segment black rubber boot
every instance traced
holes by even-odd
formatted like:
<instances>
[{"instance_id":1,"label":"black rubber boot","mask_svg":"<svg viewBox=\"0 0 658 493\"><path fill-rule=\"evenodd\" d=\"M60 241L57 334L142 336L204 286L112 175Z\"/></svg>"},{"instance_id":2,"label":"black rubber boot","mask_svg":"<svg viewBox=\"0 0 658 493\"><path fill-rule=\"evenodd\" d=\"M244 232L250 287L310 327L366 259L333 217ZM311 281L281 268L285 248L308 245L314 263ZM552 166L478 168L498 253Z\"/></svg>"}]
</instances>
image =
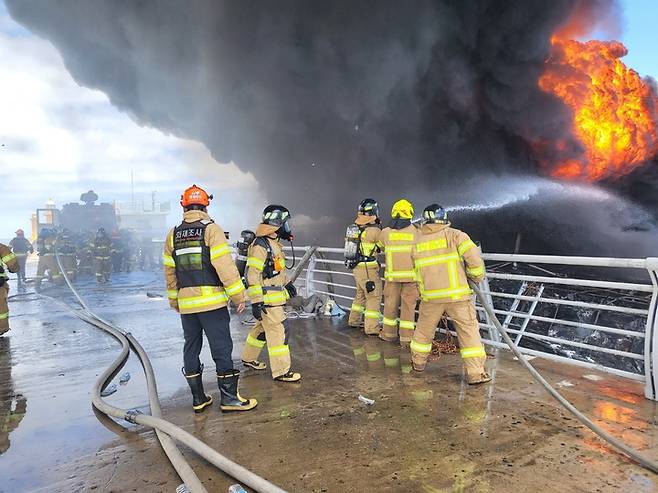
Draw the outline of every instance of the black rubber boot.
<instances>
[{"instance_id":1,"label":"black rubber boot","mask_svg":"<svg viewBox=\"0 0 658 493\"><path fill-rule=\"evenodd\" d=\"M238 389L239 371L237 370L232 370L232 371L217 375L218 386L219 386L221 397L220 408L222 412L237 411L249 411L257 406L257 399L245 399L240 396Z\"/></svg>"},{"instance_id":2,"label":"black rubber boot","mask_svg":"<svg viewBox=\"0 0 658 493\"><path fill-rule=\"evenodd\" d=\"M204 409L212 404L213 400L211 396L206 395L203 386L202 378L203 364L199 371L193 374L186 374L183 367L182 371L190 387L193 398L193 408L196 413L201 413Z\"/></svg>"}]
</instances>

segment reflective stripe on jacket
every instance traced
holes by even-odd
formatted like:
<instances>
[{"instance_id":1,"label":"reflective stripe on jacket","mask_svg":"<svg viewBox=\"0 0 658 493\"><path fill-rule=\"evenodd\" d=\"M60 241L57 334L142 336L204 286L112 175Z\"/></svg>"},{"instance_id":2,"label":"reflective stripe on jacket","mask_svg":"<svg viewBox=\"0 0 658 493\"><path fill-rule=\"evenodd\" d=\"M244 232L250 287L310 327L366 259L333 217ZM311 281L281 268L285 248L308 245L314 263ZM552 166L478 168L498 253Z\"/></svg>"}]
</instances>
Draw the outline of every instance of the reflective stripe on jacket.
<instances>
[{"instance_id":1,"label":"reflective stripe on jacket","mask_svg":"<svg viewBox=\"0 0 658 493\"><path fill-rule=\"evenodd\" d=\"M479 249L466 233L456 229L450 228L449 224L427 224L422 227L412 251L412 256L417 274L422 301L440 303L462 301L469 299L473 293L468 284L469 277L479 283L484 277L484 264L481 258Z\"/></svg>"},{"instance_id":2,"label":"reflective stripe on jacket","mask_svg":"<svg viewBox=\"0 0 658 493\"><path fill-rule=\"evenodd\" d=\"M6 266L7 270L12 273L15 273L19 271L19 266L17 258L15 254L11 251L7 245L0 243L0 266ZM6 271L4 274L6 275Z\"/></svg>"},{"instance_id":3,"label":"reflective stripe on jacket","mask_svg":"<svg viewBox=\"0 0 658 493\"><path fill-rule=\"evenodd\" d=\"M205 312L224 307L228 304L229 299L236 304L243 303L245 299L245 289L231 255L231 250L226 241L225 234L217 224L213 223L207 225L204 235L204 243L209 249L211 263L223 286L209 286L203 285L178 288L178 283L176 275L176 265L173 254L174 246L173 236L174 229L170 230L165 241L163 256L163 260L168 297L171 305L177 307L181 314ZM191 223L203 220L210 221L208 214L202 211L192 210L184 213L184 221Z\"/></svg>"},{"instance_id":4,"label":"reflective stripe on jacket","mask_svg":"<svg viewBox=\"0 0 658 493\"><path fill-rule=\"evenodd\" d=\"M416 275L413 260L411 256L416 237L417 229L413 224L401 229L395 229L388 227L383 230L380 235L379 244L384 252L386 259L386 263L384 275L386 281L405 282L412 282L416 280Z\"/></svg>"}]
</instances>

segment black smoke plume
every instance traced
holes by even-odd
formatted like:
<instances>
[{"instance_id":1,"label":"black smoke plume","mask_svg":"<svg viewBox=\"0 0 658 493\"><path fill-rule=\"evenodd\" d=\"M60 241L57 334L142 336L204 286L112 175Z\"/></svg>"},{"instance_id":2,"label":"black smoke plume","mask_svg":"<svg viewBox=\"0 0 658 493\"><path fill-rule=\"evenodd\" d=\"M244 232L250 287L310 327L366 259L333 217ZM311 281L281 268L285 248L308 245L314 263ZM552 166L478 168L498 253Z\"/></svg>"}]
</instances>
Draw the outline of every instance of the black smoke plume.
<instances>
[{"instance_id":1,"label":"black smoke plume","mask_svg":"<svg viewBox=\"0 0 658 493\"><path fill-rule=\"evenodd\" d=\"M444 191L454 197L461 184L485 177L500 177L493 188L506 189L506 175L534 176L538 171L531 143L569 137L570 114L560 101L542 92L536 84L550 49L550 37L577 8L582 20L599 18L612 1L539 0L468 0L292 1L148 0L124 2L109 0L6 0L12 16L29 29L51 41L61 51L68 69L80 84L105 91L114 105L131 115L138 123L204 142L219 162L231 161L255 174L266 197L245 197L250 201L286 203L297 214L338 217L349 221L360 198L374 195L387 209L389 202L402 195L428 202L441 201ZM496 227L513 229L506 220L494 228L489 220L472 225L497 246ZM475 192L464 201L486 199L489 190L475 187ZM550 243L552 233L546 232L538 242Z\"/></svg>"}]
</instances>

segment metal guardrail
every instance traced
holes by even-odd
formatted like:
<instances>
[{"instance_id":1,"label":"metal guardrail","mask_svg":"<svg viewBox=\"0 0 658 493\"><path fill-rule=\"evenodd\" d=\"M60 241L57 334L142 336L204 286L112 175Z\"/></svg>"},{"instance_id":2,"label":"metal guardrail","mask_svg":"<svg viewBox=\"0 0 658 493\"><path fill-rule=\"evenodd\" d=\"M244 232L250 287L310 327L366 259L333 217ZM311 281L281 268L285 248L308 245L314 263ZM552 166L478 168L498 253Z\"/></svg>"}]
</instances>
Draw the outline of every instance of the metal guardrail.
<instances>
[{"instance_id":1,"label":"metal guardrail","mask_svg":"<svg viewBox=\"0 0 658 493\"><path fill-rule=\"evenodd\" d=\"M516 334L516 343L524 354L541 357L556 362L590 368L644 382L646 398L658 401L658 338L654 335L658 321L658 258L632 259L594 257L549 256L483 253L488 275L481 285L499 320L510 334ZM352 274L343 264L341 248L318 247L298 280L302 292L307 296L314 294L332 297L344 310L349 310L356 289ZM495 348L506 348L493 324L482 307L476 304L484 343ZM561 272L553 272L539 265L548 265ZM296 252L307 251L309 247L295 247ZM541 275L534 275L532 271L540 271Z\"/></svg>"}]
</instances>

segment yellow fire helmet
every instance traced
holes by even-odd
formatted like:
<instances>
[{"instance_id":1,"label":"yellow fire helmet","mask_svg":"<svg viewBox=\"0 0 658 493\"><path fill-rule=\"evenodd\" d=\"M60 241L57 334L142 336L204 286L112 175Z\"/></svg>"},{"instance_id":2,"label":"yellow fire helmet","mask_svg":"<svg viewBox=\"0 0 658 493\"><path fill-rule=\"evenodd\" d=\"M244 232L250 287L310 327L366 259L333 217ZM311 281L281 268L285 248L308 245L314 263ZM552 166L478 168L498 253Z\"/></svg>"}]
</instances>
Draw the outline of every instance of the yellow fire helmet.
<instances>
[{"instance_id":1,"label":"yellow fire helmet","mask_svg":"<svg viewBox=\"0 0 658 493\"><path fill-rule=\"evenodd\" d=\"M393 204L391 214L392 218L412 219L414 214L414 210L413 206L409 200L405 199L401 199Z\"/></svg>"}]
</instances>

